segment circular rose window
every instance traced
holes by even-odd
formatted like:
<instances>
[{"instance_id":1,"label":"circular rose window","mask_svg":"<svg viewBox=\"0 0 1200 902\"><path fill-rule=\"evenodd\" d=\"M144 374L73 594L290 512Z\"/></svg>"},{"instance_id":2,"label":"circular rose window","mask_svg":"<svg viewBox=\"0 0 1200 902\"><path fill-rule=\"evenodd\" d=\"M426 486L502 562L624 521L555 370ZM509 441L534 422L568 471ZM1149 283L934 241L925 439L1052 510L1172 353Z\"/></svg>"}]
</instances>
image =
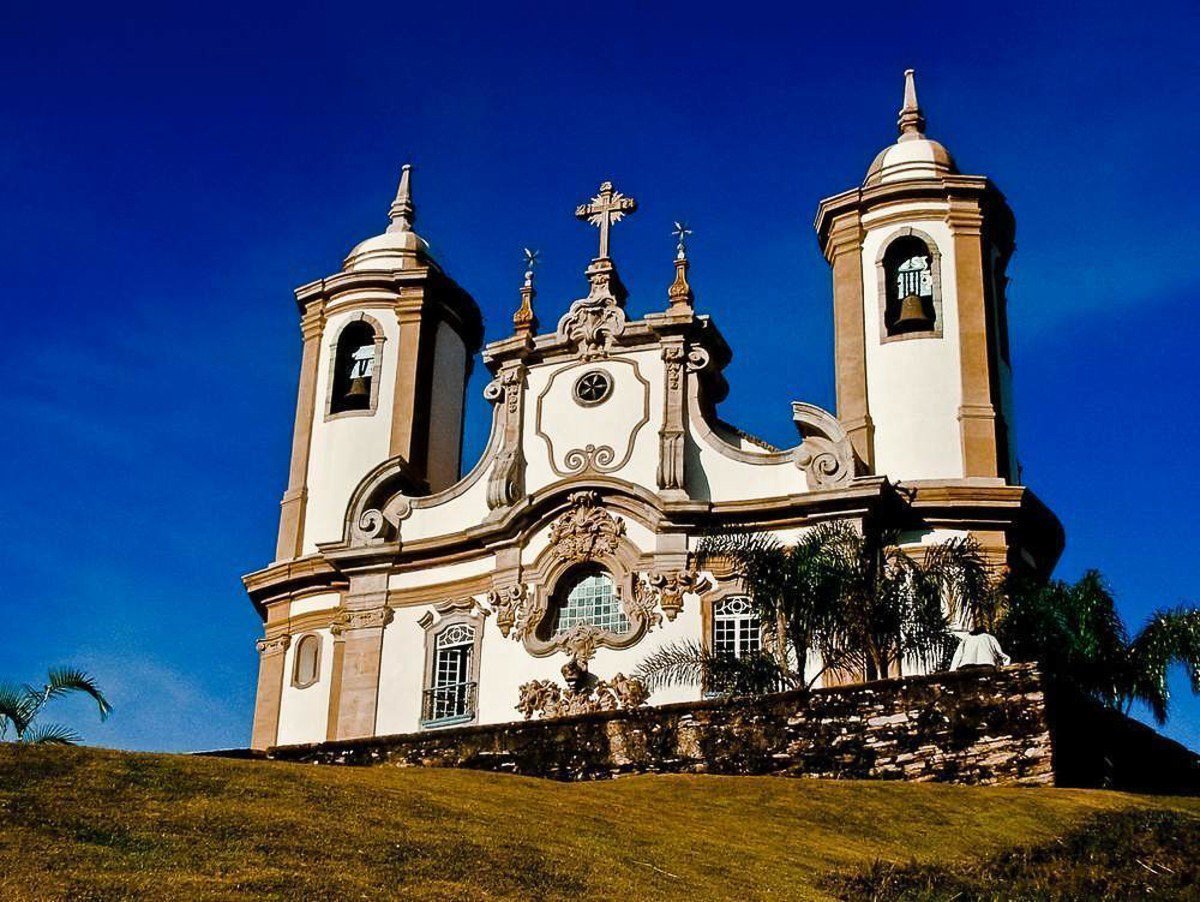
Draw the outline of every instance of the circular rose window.
<instances>
[{"instance_id":1,"label":"circular rose window","mask_svg":"<svg viewBox=\"0 0 1200 902\"><path fill-rule=\"evenodd\" d=\"M593 406L605 401L612 391L612 381L610 376L602 371L594 370L586 373L579 377L574 386L574 396L576 401L585 406Z\"/></svg>"}]
</instances>

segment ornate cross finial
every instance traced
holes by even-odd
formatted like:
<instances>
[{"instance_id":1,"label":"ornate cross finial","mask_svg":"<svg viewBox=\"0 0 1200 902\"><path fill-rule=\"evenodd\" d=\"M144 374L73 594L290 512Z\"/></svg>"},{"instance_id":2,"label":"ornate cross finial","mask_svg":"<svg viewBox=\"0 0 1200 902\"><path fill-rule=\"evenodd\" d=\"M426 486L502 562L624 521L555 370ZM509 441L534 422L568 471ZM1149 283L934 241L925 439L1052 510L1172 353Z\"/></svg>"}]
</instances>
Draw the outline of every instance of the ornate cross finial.
<instances>
[{"instance_id":1,"label":"ornate cross finial","mask_svg":"<svg viewBox=\"0 0 1200 902\"><path fill-rule=\"evenodd\" d=\"M677 259L686 259L686 239L694 232L682 221L675 221L673 227L672 234L677 238Z\"/></svg>"},{"instance_id":2,"label":"ornate cross finial","mask_svg":"<svg viewBox=\"0 0 1200 902\"><path fill-rule=\"evenodd\" d=\"M387 232L402 232L411 231L415 220L415 207L412 199L411 188L411 164L404 163L396 196L389 211L390 223Z\"/></svg>"},{"instance_id":3,"label":"ornate cross finial","mask_svg":"<svg viewBox=\"0 0 1200 902\"><path fill-rule=\"evenodd\" d=\"M589 202L578 206L575 213L576 217L599 227L600 232L599 253L596 259L609 259L609 232L612 224L620 221L624 216L635 212L637 208L637 201L614 190L611 181L606 181L601 184L598 195Z\"/></svg>"},{"instance_id":4,"label":"ornate cross finial","mask_svg":"<svg viewBox=\"0 0 1200 902\"><path fill-rule=\"evenodd\" d=\"M532 336L537 331L537 320L533 310L532 303L536 293L533 283L534 273L539 257L539 251L524 247L523 252L525 263L524 283L521 289L521 302L520 306L513 316L514 331L516 335L526 337Z\"/></svg>"},{"instance_id":5,"label":"ornate cross finial","mask_svg":"<svg viewBox=\"0 0 1200 902\"><path fill-rule=\"evenodd\" d=\"M898 124L901 141L914 139L923 136L925 128L925 119L918 104L914 76L914 70L908 69L905 73L904 103L899 115Z\"/></svg>"}]
</instances>

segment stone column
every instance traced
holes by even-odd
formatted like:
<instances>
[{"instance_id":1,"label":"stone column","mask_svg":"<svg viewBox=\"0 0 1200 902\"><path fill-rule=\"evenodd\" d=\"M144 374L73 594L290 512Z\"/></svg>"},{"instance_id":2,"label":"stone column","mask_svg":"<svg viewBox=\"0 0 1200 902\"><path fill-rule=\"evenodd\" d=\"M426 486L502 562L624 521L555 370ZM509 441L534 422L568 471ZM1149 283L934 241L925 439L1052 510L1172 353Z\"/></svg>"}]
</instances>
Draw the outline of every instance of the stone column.
<instances>
[{"instance_id":1,"label":"stone column","mask_svg":"<svg viewBox=\"0 0 1200 902\"><path fill-rule=\"evenodd\" d=\"M336 732L334 738L346 739L370 736L375 733L384 628L392 621L393 611L386 605L387 587L387 573L385 569L363 573L352 573L344 609L330 626L335 639L335 656L340 642L340 666L333 678L339 690L336 703L331 699L331 715L336 713Z\"/></svg>"},{"instance_id":2,"label":"stone column","mask_svg":"<svg viewBox=\"0 0 1200 902\"><path fill-rule=\"evenodd\" d=\"M290 636L286 634L270 635L256 643L260 656L260 661L251 747L255 749L265 749L277 743L281 699L285 675L286 651L290 644Z\"/></svg>"},{"instance_id":3,"label":"stone column","mask_svg":"<svg viewBox=\"0 0 1200 902\"><path fill-rule=\"evenodd\" d=\"M962 400L958 415L960 424L964 473L965 477L997 477L999 473L996 412L992 395L989 368L989 338L987 301L984 284L985 273L981 230L983 219L977 202L953 200L947 219L952 233L955 258L955 278L959 327L960 363L962 378Z\"/></svg>"},{"instance_id":4,"label":"stone column","mask_svg":"<svg viewBox=\"0 0 1200 902\"><path fill-rule=\"evenodd\" d=\"M827 244L826 255L832 266L834 303L836 400L838 417L847 432L856 454L869 470L873 470L873 425L869 412L867 373L862 250L864 233L857 213L848 213L835 219Z\"/></svg>"},{"instance_id":5,"label":"stone column","mask_svg":"<svg viewBox=\"0 0 1200 902\"><path fill-rule=\"evenodd\" d=\"M303 540L303 526L307 497L307 474L310 452L312 427L317 407L316 388L320 355L320 346L325 322L323 298L309 302L301 321L303 348L288 486L282 500L280 524L275 559L280 562L302 556Z\"/></svg>"}]
</instances>

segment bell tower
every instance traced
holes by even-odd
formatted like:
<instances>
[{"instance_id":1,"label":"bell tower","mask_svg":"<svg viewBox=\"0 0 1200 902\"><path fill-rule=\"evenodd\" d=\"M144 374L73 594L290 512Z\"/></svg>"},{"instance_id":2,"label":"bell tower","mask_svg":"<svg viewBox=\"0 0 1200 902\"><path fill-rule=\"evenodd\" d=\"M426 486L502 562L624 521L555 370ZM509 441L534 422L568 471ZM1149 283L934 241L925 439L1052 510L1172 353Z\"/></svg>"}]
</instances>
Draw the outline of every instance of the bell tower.
<instances>
[{"instance_id":1,"label":"bell tower","mask_svg":"<svg viewBox=\"0 0 1200 902\"><path fill-rule=\"evenodd\" d=\"M895 481L959 479L1013 484L1018 481L1011 427L1011 382L1005 302L1006 266L1014 247L1014 218L1002 194L986 177L961 174L944 146L925 135L925 119L917 100L913 71L905 72L904 100L898 121L899 139L876 156L861 186L821 201L815 225L822 250L833 271L837 412L864 467Z\"/></svg>"},{"instance_id":2,"label":"bell tower","mask_svg":"<svg viewBox=\"0 0 1200 902\"><path fill-rule=\"evenodd\" d=\"M295 293L301 316L303 351L288 489L283 497L276 561L286 561L313 553L318 543L341 538L346 507L357 483L376 465L393 458L402 459L411 494L426 494L452 485L459 477L465 393L473 359L482 342L482 320L476 301L441 269L429 252L428 243L416 233L410 165L404 165L386 231L353 247L338 273L300 287Z\"/></svg>"}]
</instances>

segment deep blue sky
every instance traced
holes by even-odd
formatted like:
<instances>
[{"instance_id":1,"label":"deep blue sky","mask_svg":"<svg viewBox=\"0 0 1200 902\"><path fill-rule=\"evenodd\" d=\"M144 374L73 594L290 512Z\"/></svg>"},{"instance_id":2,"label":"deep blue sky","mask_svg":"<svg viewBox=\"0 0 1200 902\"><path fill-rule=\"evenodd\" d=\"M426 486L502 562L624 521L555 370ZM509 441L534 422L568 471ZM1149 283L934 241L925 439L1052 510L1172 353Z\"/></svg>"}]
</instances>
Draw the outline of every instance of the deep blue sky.
<instances>
[{"instance_id":1,"label":"deep blue sky","mask_svg":"<svg viewBox=\"0 0 1200 902\"><path fill-rule=\"evenodd\" d=\"M32 680L55 662L82 663L99 677L118 709L103 727L74 704L62 709L96 743L157 750L243 745L249 740L259 625L238 578L270 561L287 467L300 343L291 288L335 271L353 243L382 229L401 161L414 160L418 226L447 268L482 304L489 339L504 334L517 299L522 244L543 250L538 311L551 323L581 291L596 236L571 211L607 177L642 205L613 235L633 314L663 307L671 272L670 220L689 219L697 306L715 317L736 352L723 417L776 442L791 442L790 400L832 405L830 280L810 226L818 199L857 184L876 151L893 140L903 68L915 67L930 134L949 146L964 171L993 176L1019 219L1010 298L1019 449L1027 481L1062 518L1069 538L1059 575L1101 567L1134 625L1156 606L1200 599L1196 568L1200 476L1195 468L1200 226L1195 181L1200 132L1199 7L1181 4L988 5L976 18L965 4L789 4L779 8L657 4L430 12L440 4L361 4L317 10L303 4L211 15L196 7L12 6L0 34L0 238L6 251L4 441L0 519L5 577L0 613L7 630L0 679ZM1200 707L1179 678L1170 734L1200 748ZM469 402L468 457L473 461L489 425L478 372Z\"/></svg>"}]
</instances>

